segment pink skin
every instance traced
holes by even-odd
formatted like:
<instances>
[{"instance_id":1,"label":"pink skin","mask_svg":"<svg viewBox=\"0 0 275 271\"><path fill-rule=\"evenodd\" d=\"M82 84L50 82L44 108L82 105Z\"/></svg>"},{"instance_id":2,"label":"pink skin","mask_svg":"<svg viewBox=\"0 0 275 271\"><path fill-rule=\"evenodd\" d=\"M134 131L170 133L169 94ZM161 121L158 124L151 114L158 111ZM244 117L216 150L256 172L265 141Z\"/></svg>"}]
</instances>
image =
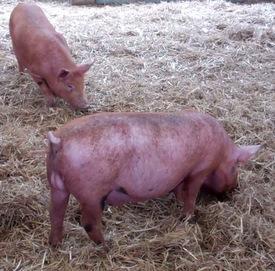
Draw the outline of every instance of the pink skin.
<instances>
[{"instance_id":1,"label":"pink skin","mask_svg":"<svg viewBox=\"0 0 275 271\"><path fill-rule=\"evenodd\" d=\"M48 133L49 148L47 160L47 172L51 190L51 225L50 244L54 246L61 242L63 219L70 193L79 201L82 209L82 223L90 238L97 243L104 243L101 227L102 208L105 202L115 206L130 202L138 202L162 196L173 191L179 201L184 203L183 214L187 216L193 215L197 196L200 188L204 184L220 193L234 188L237 184L236 173L232 168L237 166L239 162L244 162L253 157L260 146L236 147L221 125L212 117L206 114L188 111L180 113L101 113L84 117L71 121L56 131Z\"/></svg>"},{"instance_id":2,"label":"pink skin","mask_svg":"<svg viewBox=\"0 0 275 271\"><path fill-rule=\"evenodd\" d=\"M84 89L84 75L89 69L91 64L76 65L71 57L69 48L63 36L55 30L46 17L41 8L34 4L26 3L21 3L16 6L11 14L10 21L10 33L12 40L13 47L18 63L20 73L27 71L38 85L45 96L49 106L54 106L56 96L62 98L66 101L74 108L87 108L87 102Z\"/></svg>"}]
</instances>

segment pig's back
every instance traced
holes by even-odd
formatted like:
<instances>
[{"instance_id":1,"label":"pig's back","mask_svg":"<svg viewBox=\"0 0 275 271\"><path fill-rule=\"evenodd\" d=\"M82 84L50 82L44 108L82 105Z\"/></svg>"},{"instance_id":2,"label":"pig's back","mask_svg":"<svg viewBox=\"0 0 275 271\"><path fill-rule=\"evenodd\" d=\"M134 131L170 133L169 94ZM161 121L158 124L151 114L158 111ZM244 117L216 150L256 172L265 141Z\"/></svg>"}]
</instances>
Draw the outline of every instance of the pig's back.
<instances>
[{"instance_id":1,"label":"pig's back","mask_svg":"<svg viewBox=\"0 0 275 271\"><path fill-rule=\"evenodd\" d=\"M50 48L52 41L56 40L56 33L53 27L48 20L43 12L40 7L34 4L21 3L16 6L11 15L9 24L10 28L10 32L12 39L14 49L16 54L25 64L31 62L38 57L42 49L44 52L46 48Z\"/></svg>"},{"instance_id":2,"label":"pig's back","mask_svg":"<svg viewBox=\"0 0 275 271\"><path fill-rule=\"evenodd\" d=\"M45 29L50 30L54 30L53 26L50 23L44 13L40 7L34 4L26 3L21 3L16 6L11 15L10 22L10 27L16 31L17 29L24 30L38 31L42 31L42 33Z\"/></svg>"},{"instance_id":3,"label":"pig's back","mask_svg":"<svg viewBox=\"0 0 275 271\"><path fill-rule=\"evenodd\" d=\"M224 130L215 119L207 115L194 112L187 112L183 113L101 113L76 119L70 122L54 133L61 138L61 141L68 146L68 153L80 152L79 155L86 153L87 157L84 154L83 159L88 158L93 153L98 157L104 159L108 156L112 157L134 151L138 153L154 152L155 154L177 159L177 156L184 152L184 156L192 158L193 156L200 155L208 148L212 148L214 152L219 149L222 143L221 138L226 137ZM89 154L85 151L81 151L89 149Z\"/></svg>"},{"instance_id":4,"label":"pig's back","mask_svg":"<svg viewBox=\"0 0 275 271\"><path fill-rule=\"evenodd\" d=\"M185 136L191 133L193 134L202 130L216 130L214 131L223 133L224 129L218 122L218 121L209 115L197 112L185 111L186 112L168 113L158 113L136 112L103 113L99 113L75 119L69 122L55 132L65 139L71 137L88 135L89 136L94 133L97 129L110 130L110 132L118 131L119 133L121 127L130 127L134 129L145 130L154 130L158 136L160 132L177 133L182 130L185 130Z\"/></svg>"},{"instance_id":5,"label":"pig's back","mask_svg":"<svg viewBox=\"0 0 275 271\"><path fill-rule=\"evenodd\" d=\"M17 58L20 63L31 72L32 72L41 76L45 76L52 68L58 66L57 55L61 60L70 58L68 50L60 40L58 34L50 23L41 9L37 5L21 3L17 5L11 15L10 22L10 33L12 38L13 48Z\"/></svg>"},{"instance_id":6,"label":"pig's back","mask_svg":"<svg viewBox=\"0 0 275 271\"><path fill-rule=\"evenodd\" d=\"M100 127L100 129L115 130L120 131L119 127L124 126L131 127L143 130L155 130L156 132L174 132L176 133L183 129L186 131L185 134L189 134L191 132L197 132L203 129L214 129L221 132L224 131L223 127L214 118L207 114L193 111L184 111L186 112L168 113L157 113L135 112L101 113L94 114L75 119L69 122L60 128L55 133L59 134L61 137L66 138L77 136L82 136L86 134L90 134Z\"/></svg>"}]
</instances>

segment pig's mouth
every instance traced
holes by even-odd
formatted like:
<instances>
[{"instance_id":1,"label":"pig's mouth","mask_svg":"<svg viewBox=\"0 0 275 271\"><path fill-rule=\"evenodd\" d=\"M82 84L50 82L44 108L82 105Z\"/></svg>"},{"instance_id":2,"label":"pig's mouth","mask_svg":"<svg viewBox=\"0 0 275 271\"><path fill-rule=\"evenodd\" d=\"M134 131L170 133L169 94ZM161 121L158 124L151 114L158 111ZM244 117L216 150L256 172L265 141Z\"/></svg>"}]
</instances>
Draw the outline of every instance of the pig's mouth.
<instances>
[{"instance_id":1,"label":"pig's mouth","mask_svg":"<svg viewBox=\"0 0 275 271\"><path fill-rule=\"evenodd\" d=\"M231 198L232 194L232 190L230 191L222 192L218 192L212 189L208 185L204 184L203 185L200 191L200 197L206 198L211 201L222 201L220 202L229 201Z\"/></svg>"},{"instance_id":2,"label":"pig's mouth","mask_svg":"<svg viewBox=\"0 0 275 271\"><path fill-rule=\"evenodd\" d=\"M237 185L233 187L229 187L225 189L221 192L214 189L206 183L204 183L201 188L200 192L200 196L207 198L210 200L217 201L227 201L231 199L234 191L237 187Z\"/></svg>"},{"instance_id":3,"label":"pig's mouth","mask_svg":"<svg viewBox=\"0 0 275 271\"><path fill-rule=\"evenodd\" d=\"M84 103L74 104L70 104L70 107L74 110L79 110L85 112L90 108L89 104L86 102L82 102Z\"/></svg>"}]
</instances>

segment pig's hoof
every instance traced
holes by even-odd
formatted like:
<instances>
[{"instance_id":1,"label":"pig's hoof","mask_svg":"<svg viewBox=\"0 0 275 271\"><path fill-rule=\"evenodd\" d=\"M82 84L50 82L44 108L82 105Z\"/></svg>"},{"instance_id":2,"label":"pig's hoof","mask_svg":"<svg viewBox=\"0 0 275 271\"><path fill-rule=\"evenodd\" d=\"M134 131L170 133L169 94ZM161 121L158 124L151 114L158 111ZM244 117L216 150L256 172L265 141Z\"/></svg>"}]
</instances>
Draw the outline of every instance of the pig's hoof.
<instances>
[{"instance_id":1,"label":"pig's hoof","mask_svg":"<svg viewBox=\"0 0 275 271\"><path fill-rule=\"evenodd\" d=\"M49 245L54 249L58 248L60 246L60 242L55 243L57 242L53 242L49 241Z\"/></svg>"},{"instance_id":2,"label":"pig's hoof","mask_svg":"<svg viewBox=\"0 0 275 271\"><path fill-rule=\"evenodd\" d=\"M99 246L100 245L104 245L105 242L101 240L92 240L96 243L95 244Z\"/></svg>"},{"instance_id":3,"label":"pig's hoof","mask_svg":"<svg viewBox=\"0 0 275 271\"><path fill-rule=\"evenodd\" d=\"M50 236L49 239L49 244L52 248L56 248L61 245L61 238L53 237L55 236Z\"/></svg>"},{"instance_id":4,"label":"pig's hoof","mask_svg":"<svg viewBox=\"0 0 275 271\"><path fill-rule=\"evenodd\" d=\"M225 193L221 194L217 194L216 197L218 201L223 202L229 201L230 199L229 195Z\"/></svg>"},{"instance_id":5,"label":"pig's hoof","mask_svg":"<svg viewBox=\"0 0 275 271\"><path fill-rule=\"evenodd\" d=\"M110 250L110 247L104 243L105 244L102 244L104 250L107 254Z\"/></svg>"},{"instance_id":6,"label":"pig's hoof","mask_svg":"<svg viewBox=\"0 0 275 271\"><path fill-rule=\"evenodd\" d=\"M198 223L198 219L196 215L183 215L182 220L185 221L190 224L196 224Z\"/></svg>"},{"instance_id":7,"label":"pig's hoof","mask_svg":"<svg viewBox=\"0 0 275 271\"><path fill-rule=\"evenodd\" d=\"M52 109L57 107L56 104L57 103L47 103L47 108Z\"/></svg>"},{"instance_id":8,"label":"pig's hoof","mask_svg":"<svg viewBox=\"0 0 275 271\"><path fill-rule=\"evenodd\" d=\"M102 248L105 253L108 253L110 250L109 246L107 245L105 241L98 241L96 242L94 241L99 248L101 249Z\"/></svg>"},{"instance_id":9,"label":"pig's hoof","mask_svg":"<svg viewBox=\"0 0 275 271\"><path fill-rule=\"evenodd\" d=\"M197 224L198 222L197 216L194 215L190 217L187 221L189 224Z\"/></svg>"},{"instance_id":10,"label":"pig's hoof","mask_svg":"<svg viewBox=\"0 0 275 271\"><path fill-rule=\"evenodd\" d=\"M47 99L46 102L46 104L48 108L52 108L56 107L56 103L55 99Z\"/></svg>"}]
</instances>

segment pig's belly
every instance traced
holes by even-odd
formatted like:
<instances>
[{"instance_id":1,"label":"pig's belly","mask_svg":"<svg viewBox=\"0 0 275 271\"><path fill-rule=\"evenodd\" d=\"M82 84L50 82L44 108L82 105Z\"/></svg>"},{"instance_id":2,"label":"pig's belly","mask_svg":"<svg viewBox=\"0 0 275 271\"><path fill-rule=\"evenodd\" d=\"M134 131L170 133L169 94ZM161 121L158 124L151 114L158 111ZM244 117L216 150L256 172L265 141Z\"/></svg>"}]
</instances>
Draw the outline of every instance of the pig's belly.
<instances>
[{"instance_id":1,"label":"pig's belly","mask_svg":"<svg viewBox=\"0 0 275 271\"><path fill-rule=\"evenodd\" d=\"M146 200L156 198L157 196L153 195L155 194L139 196L128 194L128 192L126 192L126 190L122 192L121 191L113 190L108 195L106 199L107 204L115 206L119 206L124 204L127 203L141 202Z\"/></svg>"},{"instance_id":2,"label":"pig's belly","mask_svg":"<svg viewBox=\"0 0 275 271\"><path fill-rule=\"evenodd\" d=\"M181 179L177 179L177 182L176 180L170 181L172 180L167 180L162 182L157 186L153 187L148 181L143 187L139 187L134 185L125 184L124 186L119 186L111 191L107 196L106 201L109 205L119 206L126 203L131 202L138 202L163 196L167 194L173 190L181 181Z\"/></svg>"},{"instance_id":3,"label":"pig's belly","mask_svg":"<svg viewBox=\"0 0 275 271\"><path fill-rule=\"evenodd\" d=\"M142 160L135 157L127 164L113 183L112 189L107 196L106 202L111 205L119 205L130 202L138 202L164 196L170 192L180 183L184 180L185 174L188 170L183 166L180 157L176 157L177 159L166 161L155 154L148 158L148 155L144 155Z\"/></svg>"},{"instance_id":4,"label":"pig's belly","mask_svg":"<svg viewBox=\"0 0 275 271\"><path fill-rule=\"evenodd\" d=\"M115 190L113 190L113 191L109 193L106 199L107 204L115 206L119 206L123 204L131 202L135 202L140 201L128 195L127 192L122 192Z\"/></svg>"},{"instance_id":5,"label":"pig's belly","mask_svg":"<svg viewBox=\"0 0 275 271\"><path fill-rule=\"evenodd\" d=\"M177 176L170 177L166 176L161 177L157 180L149 179L141 179L137 180L133 179L131 181L123 182L117 182L115 188L107 195L106 202L111 205L117 206L121 205L125 203L146 201L146 200L164 196L170 192L183 180L181 177Z\"/></svg>"}]
</instances>

